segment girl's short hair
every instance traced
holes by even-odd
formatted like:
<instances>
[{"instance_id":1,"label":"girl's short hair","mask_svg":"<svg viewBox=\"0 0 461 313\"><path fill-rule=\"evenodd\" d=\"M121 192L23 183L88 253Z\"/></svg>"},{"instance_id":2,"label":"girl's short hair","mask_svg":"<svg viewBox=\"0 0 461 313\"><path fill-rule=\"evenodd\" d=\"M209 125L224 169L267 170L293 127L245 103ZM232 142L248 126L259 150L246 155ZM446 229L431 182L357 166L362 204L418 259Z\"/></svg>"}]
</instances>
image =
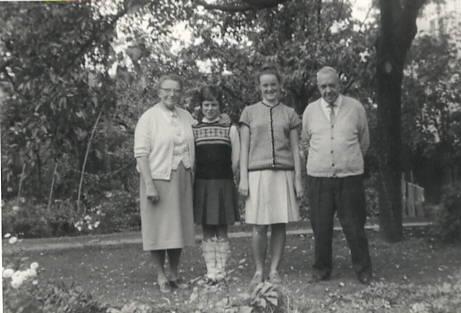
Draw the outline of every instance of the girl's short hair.
<instances>
[{"instance_id":1,"label":"girl's short hair","mask_svg":"<svg viewBox=\"0 0 461 313\"><path fill-rule=\"evenodd\" d=\"M257 74L256 80L258 85L260 83L260 79L262 75L268 74L275 75L280 84L282 83L282 78L276 66L272 64L263 64Z\"/></svg>"},{"instance_id":2,"label":"girl's short hair","mask_svg":"<svg viewBox=\"0 0 461 313\"><path fill-rule=\"evenodd\" d=\"M201 108L204 101L217 101L221 110L223 109L223 94L222 90L218 87L214 85L207 85L203 87L202 87L199 92L198 98L200 105Z\"/></svg>"},{"instance_id":3,"label":"girl's short hair","mask_svg":"<svg viewBox=\"0 0 461 313\"><path fill-rule=\"evenodd\" d=\"M182 80L179 75L172 73L168 73L170 74L165 74L160 77L157 84L157 89L160 89L163 82L167 80L169 80L177 82L180 86L181 89L183 89L183 84Z\"/></svg>"}]
</instances>

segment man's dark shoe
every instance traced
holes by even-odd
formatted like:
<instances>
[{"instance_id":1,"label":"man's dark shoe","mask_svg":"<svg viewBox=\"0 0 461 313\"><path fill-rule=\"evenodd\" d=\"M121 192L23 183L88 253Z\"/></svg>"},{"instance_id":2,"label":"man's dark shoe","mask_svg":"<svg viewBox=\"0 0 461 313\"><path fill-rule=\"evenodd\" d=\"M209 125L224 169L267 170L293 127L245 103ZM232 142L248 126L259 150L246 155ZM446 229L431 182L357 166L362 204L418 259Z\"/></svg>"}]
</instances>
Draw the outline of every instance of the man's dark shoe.
<instances>
[{"instance_id":1,"label":"man's dark shoe","mask_svg":"<svg viewBox=\"0 0 461 313\"><path fill-rule=\"evenodd\" d=\"M359 273L357 276L359 282L363 284L368 285L370 284L372 279L372 275L370 273L362 272L364 273Z\"/></svg>"},{"instance_id":2,"label":"man's dark shoe","mask_svg":"<svg viewBox=\"0 0 461 313\"><path fill-rule=\"evenodd\" d=\"M312 272L312 273L310 281L312 282L316 282L328 280L330 279L330 273L321 272L317 271Z\"/></svg>"}]
</instances>

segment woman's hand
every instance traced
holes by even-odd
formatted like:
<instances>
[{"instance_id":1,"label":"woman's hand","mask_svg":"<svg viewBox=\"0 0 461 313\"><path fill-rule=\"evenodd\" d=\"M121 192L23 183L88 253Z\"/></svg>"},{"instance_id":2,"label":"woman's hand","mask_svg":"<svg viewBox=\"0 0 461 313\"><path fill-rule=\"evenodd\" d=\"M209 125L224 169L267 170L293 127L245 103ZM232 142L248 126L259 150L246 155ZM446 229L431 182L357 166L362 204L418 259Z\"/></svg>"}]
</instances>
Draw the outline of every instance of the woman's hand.
<instances>
[{"instance_id":1,"label":"woman's hand","mask_svg":"<svg viewBox=\"0 0 461 313\"><path fill-rule=\"evenodd\" d=\"M146 193L147 199L151 201L154 205L155 204L160 200L159 194L153 183L151 184L147 184L146 187Z\"/></svg>"},{"instance_id":2,"label":"woman's hand","mask_svg":"<svg viewBox=\"0 0 461 313\"><path fill-rule=\"evenodd\" d=\"M301 181L301 179L295 179L295 191L297 199L300 200L303 198L304 194L304 190L303 185Z\"/></svg>"},{"instance_id":3,"label":"woman's hand","mask_svg":"<svg viewBox=\"0 0 461 313\"><path fill-rule=\"evenodd\" d=\"M244 179L241 178L240 181L238 190L240 195L246 198L247 196L248 198L249 192L248 181Z\"/></svg>"}]
</instances>

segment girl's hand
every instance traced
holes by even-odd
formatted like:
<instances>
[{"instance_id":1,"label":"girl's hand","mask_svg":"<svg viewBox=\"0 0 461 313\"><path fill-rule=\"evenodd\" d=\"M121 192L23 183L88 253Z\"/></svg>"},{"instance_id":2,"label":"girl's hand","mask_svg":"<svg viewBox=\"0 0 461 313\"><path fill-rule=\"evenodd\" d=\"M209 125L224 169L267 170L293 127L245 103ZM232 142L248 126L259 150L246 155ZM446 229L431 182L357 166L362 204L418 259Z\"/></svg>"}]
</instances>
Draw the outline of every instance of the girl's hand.
<instances>
[{"instance_id":1,"label":"girl's hand","mask_svg":"<svg viewBox=\"0 0 461 313\"><path fill-rule=\"evenodd\" d=\"M240 182L238 190L240 195L244 197L248 197L249 193L248 181L241 179Z\"/></svg>"},{"instance_id":2,"label":"girl's hand","mask_svg":"<svg viewBox=\"0 0 461 313\"><path fill-rule=\"evenodd\" d=\"M154 204L156 204L160 199L159 194L157 190L153 184L147 184L146 187L146 195L148 199L149 200Z\"/></svg>"}]
</instances>

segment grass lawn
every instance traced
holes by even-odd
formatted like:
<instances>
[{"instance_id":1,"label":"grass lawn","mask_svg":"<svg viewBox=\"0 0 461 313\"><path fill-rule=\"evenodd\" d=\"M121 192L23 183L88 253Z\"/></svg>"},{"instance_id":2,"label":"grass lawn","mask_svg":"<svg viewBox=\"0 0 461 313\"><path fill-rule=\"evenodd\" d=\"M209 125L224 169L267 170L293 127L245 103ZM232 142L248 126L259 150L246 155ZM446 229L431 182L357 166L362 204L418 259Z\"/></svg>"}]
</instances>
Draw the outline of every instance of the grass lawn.
<instances>
[{"instance_id":1,"label":"grass lawn","mask_svg":"<svg viewBox=\"0 0 461 313\"><path fill-rule=\"evenodd\" d=\"M390 244L383 242L374 231L369 231L370 248L374 270L374 282L368 287L357 282L351 267L349 253L343 234L339 232L335 233L334 246L334 268L331 280L313 284L308 282L309 273L313 255L313 241L311 236L288 236L284 260L281 270L284 280L281 290L290 302L290 307L303 312L316 312L324 308L329 312L353 305L357 310L341 312L358 312L363 308L367 313L371 303L376 312L425 312L424 310L416 311L428 301L427 294L434 294L433 286L444 286L451 290L453 286L459 288L461 277L461 245L437 245L430 242L421 231L406 233L406 239L400 243ZM158 312L194 312L198 304L204 310L203 301L212 306L215 300L228 296L231 303L239 302L248 291L247 285L252 276L254 268L251 255L250 238L237 238L231 240L232 254L228 267L232 271L228 285L218 290L207 291L202 287L192 288L165 295L159 293L152 271L149 254L143 252L140 245L128 245L113 247L74 249L44 252L27 252L28 262L36 261L40 264L39 279L43 281L74 283L90 293L97 299L112 306L121 306L134 301L163 309ZM196 247L184 249L182 260L182 274L185 279L192 280L204 274L205 269L198 243ZM3 265L7 265L9 261L8 256L4 256ZM199 300L190 301L193 297L198 294ZM459 304L461 296L457 295Z\"/></svg>"}]
</instances>

